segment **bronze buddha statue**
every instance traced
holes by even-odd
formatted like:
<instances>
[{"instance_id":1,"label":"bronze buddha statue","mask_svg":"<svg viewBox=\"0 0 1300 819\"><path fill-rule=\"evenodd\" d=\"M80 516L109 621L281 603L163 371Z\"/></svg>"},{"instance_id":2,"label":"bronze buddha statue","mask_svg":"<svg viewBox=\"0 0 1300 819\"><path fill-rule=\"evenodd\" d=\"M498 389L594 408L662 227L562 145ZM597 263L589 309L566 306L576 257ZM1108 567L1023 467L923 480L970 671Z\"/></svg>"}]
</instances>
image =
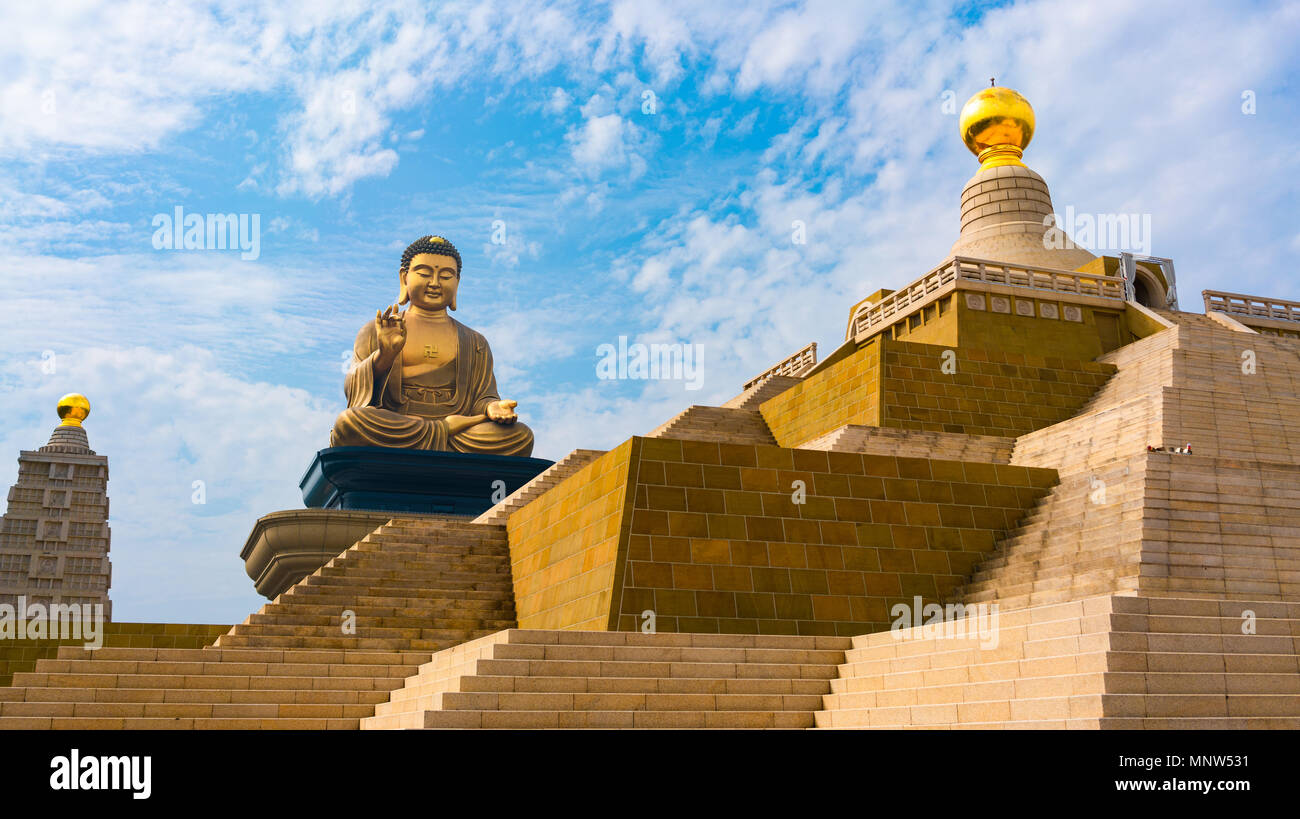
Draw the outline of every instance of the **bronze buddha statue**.
<instances>
[{"instance_id":1,"label":"bronze buddha statue","mask_svg":"<svg viewBox=\"0 0 1300 819\"><path fill-rule=\"evenodd\" d=\"M377 312L374 320L362 327L355 340L352 363L344 381L348 407L338 418L331 433L331 446L375 446L520 456L530 456L534 441L532 430L517 419L516 402L499 398L490 347L483 335L449 317L448 310L455 310L462 265L459 252L449 241L437 235L417 239L404 251L399 272L399 303Z\"/></svg>"}]
</instances>

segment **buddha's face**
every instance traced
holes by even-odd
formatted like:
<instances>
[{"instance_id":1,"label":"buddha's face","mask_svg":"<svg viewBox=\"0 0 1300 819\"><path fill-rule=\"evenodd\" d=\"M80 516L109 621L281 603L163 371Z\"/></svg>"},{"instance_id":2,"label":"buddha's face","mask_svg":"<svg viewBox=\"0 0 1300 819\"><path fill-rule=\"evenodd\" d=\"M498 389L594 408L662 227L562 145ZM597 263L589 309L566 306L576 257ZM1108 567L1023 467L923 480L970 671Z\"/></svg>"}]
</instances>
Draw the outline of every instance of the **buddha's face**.
<instances>
[{"instance_id":1,"label":"buddha's face","mask_svg":"<svg viewBox=\"0 0 1300 819\"><path fill-rule=\"evenodd\" d=\"M443 309L454 303L454 299L459 282L459 275L455 258L445 255L421 253L412 258L407 271L402 277L411 305L425 310L434 311Z\"/></svg>"}]
</instances>

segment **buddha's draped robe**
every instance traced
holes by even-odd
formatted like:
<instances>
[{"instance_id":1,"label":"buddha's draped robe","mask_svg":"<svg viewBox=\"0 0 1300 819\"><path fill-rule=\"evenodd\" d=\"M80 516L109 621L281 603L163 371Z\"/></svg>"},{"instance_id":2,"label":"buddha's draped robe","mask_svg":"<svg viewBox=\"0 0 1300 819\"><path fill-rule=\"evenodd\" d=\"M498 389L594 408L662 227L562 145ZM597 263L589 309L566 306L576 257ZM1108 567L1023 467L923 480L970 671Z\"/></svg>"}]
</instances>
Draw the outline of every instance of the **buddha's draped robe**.
<instances>
[{"instance_id":1,"label":"buddha's draped robe","mask_svg":"<svg viewBox=\"0 0 1300 819\"><path fill-rule=\"evenodd\" d=\"M501 424L488 419L453 435L442 419L449 415L484 415L488 404L499 399L489 344L480 333L452 319L459 340L456 359L433 371L411 378L403 378L401 354L381 380L376 379L375 365L378 355L377 333L372 321L357 334L352 362L344 382L348 407L337 419L331 434L331 446L376 446L521 456L531 455L534 437L530 428L520 422Z\"/></svg>"}]
</instances>

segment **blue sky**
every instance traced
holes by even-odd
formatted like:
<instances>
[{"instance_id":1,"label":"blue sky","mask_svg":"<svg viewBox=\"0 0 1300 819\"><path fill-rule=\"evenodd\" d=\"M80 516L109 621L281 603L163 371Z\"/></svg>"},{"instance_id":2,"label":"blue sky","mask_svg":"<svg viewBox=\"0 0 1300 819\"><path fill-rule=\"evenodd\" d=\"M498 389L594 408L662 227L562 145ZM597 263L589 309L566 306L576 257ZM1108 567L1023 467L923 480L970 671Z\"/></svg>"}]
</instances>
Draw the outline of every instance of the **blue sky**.
<instances>
[{"instance_id":1,"label":"blue sky","mask_svg":"<svg viewBox=\"0 0 1300 819\"><path fill-rule=\"evenodd\" d=\"M1058 212L1150 214L1154 254L1175 259L1184 309L1198 309L1203 287L1298 299L1297 150L1300 7L1295 3L943 3L486 3L345 2L169 4L138 2L11 4L0 13L0 92L0 305L0 485L14 481L17 454L48 439L56 398L72 389L89 395L91 446L110 457L115 615L118 619L236 623L259 604L237 554L257 516L302 505L296 483L343 405L341 363L361 322L395 299L399 252L416 236L438 232L456 242L466 262L456 317L485 333L493 347L501 389L537 433L537 456L557 458L575 447L606 448L651 429L691 403L721 403L747 379L811 341L827 353L841 341L849 306L873 290L907 284L942 261L957 235L959 191L977 166L958 138L955 109L993 76L1029 97L1039 124L1024 161L1048 180ZM596 349L619 339L700 344L704 352L704 383L597 380ZM258 214L262 233L256 260L231 251L155 250L152 219L179 206L187 212ZM191 503L193 481L205 481L207 504ZM791 243L793 221L806 224L807 244ZM493 243L494 223L505 224L505 243Z\"/></svg>"}]
</instances>

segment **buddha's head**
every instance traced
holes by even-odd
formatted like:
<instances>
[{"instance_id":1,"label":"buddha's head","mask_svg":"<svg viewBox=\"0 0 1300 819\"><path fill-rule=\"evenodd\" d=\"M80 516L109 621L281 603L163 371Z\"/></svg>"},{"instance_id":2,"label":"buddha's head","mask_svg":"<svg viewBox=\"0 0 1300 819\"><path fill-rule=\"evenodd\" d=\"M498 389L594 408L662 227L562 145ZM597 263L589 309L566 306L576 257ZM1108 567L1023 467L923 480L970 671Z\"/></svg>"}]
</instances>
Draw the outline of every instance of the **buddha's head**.
<instances>
[{"instance_id":1,"label":"buddha's head","mask_svg":"<svg viewBox=\"0 0 1300 819\"><path fill-rule=\"evenodd\" d=\"M445 308L456 310L456 294L460 279L461 259L457 249L447 240L439 236L425 236L415 241L404 251L399 272L400 283L399 304L409 303L423 310L436 311Z\"/></svg>"}]
</instances>

